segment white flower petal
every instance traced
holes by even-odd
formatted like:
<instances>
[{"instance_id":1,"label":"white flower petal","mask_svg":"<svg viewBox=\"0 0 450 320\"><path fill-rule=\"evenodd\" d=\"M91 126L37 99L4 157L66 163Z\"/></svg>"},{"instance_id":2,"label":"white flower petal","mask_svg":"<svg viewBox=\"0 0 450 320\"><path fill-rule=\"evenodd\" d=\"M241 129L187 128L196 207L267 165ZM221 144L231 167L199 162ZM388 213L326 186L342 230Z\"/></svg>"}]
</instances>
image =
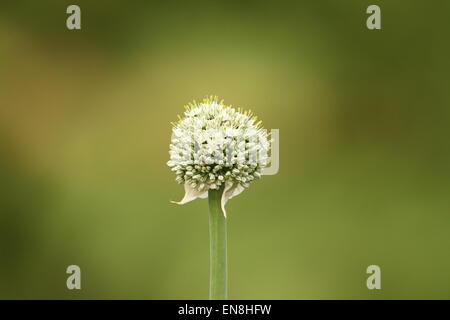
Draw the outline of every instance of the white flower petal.
<instances>
[{"instance_id":1,"label":"white flower petal","mask_svg":"<svg viewBox=\"0 0 450 320\"><path fill-rule=\"evenodd\" d=\"M230 199L240 194L245 188L241 186L239 182L234 181L236 182L227 181L225 184L225 188L223 193L222 196L221 203L221 207L225 217L226 219L226 214L225 205L229 199Z\"/></svg>"},{"instance_id":2,"label":"white flower petal","mask_svg":"<svg viewBox=\"0 0 450 320\"><path fill-rule=\"evenodd\" d=\"M203 191L199 191L190 186L188 183L184 183L185 190L185 194L182 200L178 202L174 201L170 201L173 203L181 205L189 202L194 200L198 198L207 198L208 194L208 190Z\"/></svg>"}]
</instances>

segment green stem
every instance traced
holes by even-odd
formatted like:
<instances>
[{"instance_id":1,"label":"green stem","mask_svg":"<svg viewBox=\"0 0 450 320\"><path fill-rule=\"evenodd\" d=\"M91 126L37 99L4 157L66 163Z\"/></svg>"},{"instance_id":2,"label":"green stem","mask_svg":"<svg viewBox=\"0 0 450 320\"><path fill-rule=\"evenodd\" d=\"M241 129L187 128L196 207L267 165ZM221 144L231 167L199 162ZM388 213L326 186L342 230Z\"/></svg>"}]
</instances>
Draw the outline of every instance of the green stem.
<instances>
[{"instance_id":1,"label":"green stem","mask_svg":"<svg viewBox=\"0 0 450 320\"><path fill-rule=\"evenodd\" d=\"M221 208L221 200L224 188L223 184L219 190L214 190L210 189L208 192L209 210L210 245L210 300L223 300L227 299L227 230L226 219Z\"/></svg>"}]
</instances>

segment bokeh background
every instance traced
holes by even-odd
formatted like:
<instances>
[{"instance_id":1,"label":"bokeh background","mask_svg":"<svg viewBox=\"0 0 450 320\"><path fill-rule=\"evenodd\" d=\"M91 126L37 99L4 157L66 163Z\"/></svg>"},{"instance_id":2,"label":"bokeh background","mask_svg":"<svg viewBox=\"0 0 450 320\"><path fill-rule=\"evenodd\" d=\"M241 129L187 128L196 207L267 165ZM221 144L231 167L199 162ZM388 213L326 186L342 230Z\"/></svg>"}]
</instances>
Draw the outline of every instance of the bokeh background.
<instances>
[{"instance_id":1,"label":"bokeh background","mask_svg":"<svg viewBox=\"0 0 450 320\"><path fill-rule=\"evenodd\" d=\"M450 89L449 1L425 1L157 1L107 1L21 0L0 2L0 298L7 299L204 299L208 297L209 246L207 201L201 200L179 207L168 202L182 198L183 190L167 167L170 124L186 103L213 93L232 105L250 108L264 121L265 128L280 128L280 170L277 175L264 177L228 204L230 299L450 299ZM66 30L66 6L77 3L82 9L82 31ZM366 7L378 3L382 12L382 31L369 31L366 27ZM82 291L66 289L66 267L72 263L82 267ZM382 267L382 291L366 289L366 267L374 263Z\"/></svg>"}]
</instances>

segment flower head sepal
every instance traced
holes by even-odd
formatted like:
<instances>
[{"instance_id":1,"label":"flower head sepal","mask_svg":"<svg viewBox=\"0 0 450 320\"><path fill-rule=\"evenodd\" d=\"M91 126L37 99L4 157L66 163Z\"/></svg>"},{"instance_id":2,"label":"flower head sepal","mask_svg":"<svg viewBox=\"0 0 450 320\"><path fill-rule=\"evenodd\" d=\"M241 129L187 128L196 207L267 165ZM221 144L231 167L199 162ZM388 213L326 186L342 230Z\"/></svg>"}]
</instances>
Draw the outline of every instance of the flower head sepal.
<instances>
[{"instance_id":1,"label":"flower head sepal","mask_svg":"<svg viewBox=\"0 0 450 320\"><path fill-rule=\"evenodd\" d=\"M227 181L225 184L224 190L222 194L221 201L221 208L226 219L227 216L225 206L228 200L240 194L245 188L241 186L238 182ZM203 199L208 198L208 190L204 190L200 191L196 189L188 184L184 184L185 191L185 195L181 201L170 201L173 203L181 205L192 201L198 198Z\"/></svg>"}]
</instances>

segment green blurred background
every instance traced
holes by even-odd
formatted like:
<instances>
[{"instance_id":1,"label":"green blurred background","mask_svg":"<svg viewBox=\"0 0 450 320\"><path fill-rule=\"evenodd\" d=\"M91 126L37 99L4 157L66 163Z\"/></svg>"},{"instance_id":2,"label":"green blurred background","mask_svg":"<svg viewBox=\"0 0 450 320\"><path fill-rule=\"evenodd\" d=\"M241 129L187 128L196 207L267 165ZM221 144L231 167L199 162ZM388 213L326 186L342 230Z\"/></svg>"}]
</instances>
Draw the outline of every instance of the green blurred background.
<instances>
[{"instance_id":1,"label":"green blurred background","mask_svg":"<svg viewBox=\"0 0 450 320\"><path fill-rule=\"evenodd\" d=\"M230 299L450 299L450 125L449 1L220 1L107 1L19 0L0 3L0 298L76 299L80 298L199 299L208 298L209 258L207 201L199 200L180 207L168 202L182 198L183 190L167 167L171 124L187 102L212 94L224 98L226 103L253 109L267 128L280 128L280 170L277 175L264 177L226 205L229 216L229 277ZM77 3L82 9L82 31L66 30L66 6ZM66 267L72 263L82 267L82 291L66 289ZM378 3L382 13L382 31L369 31L366 27L366 7ZM382 290L367 290L365 269L373 263L382 267Z\"/></svg>"}]
</instances>

